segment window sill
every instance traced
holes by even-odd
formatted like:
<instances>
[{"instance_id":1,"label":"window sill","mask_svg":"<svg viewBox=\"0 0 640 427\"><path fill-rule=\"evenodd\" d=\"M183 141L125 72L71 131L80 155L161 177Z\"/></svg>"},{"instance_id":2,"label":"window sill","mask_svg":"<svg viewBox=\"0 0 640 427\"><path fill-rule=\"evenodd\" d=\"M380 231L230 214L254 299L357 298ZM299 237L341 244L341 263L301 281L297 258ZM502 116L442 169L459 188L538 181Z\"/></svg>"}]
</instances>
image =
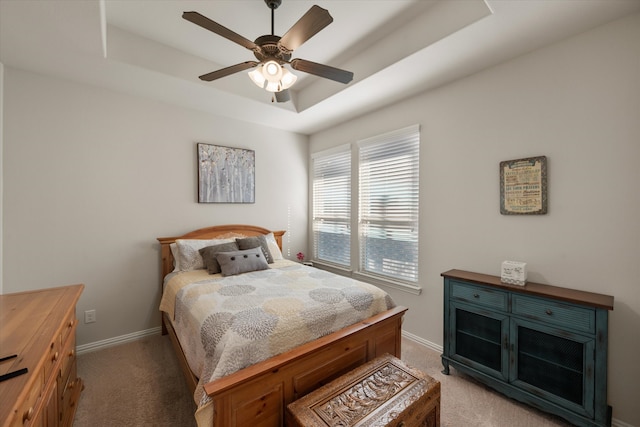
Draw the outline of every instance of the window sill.
<instances>
[{"instance_id":1,"label":"window sill","mask_svg":"<svg viewBox=\"0 0 640 427\"><path fill-rule=\"evenodd\" d=\"M422 292L422 288L416 285L386 279L376 276L354 272L348 269L341 267L316 261L313 261L313 266L336 274L345 276L378 286L388 287L415 295L420 295Z\"/></svg>"},{"instance_id":2,"label":"window sill","mask_svg":"<svg viewBox=\"0 0 640 427\"><path fill-rule=\"evenodd\" d=\"M420 295L422 292L422 288L418 286L379 277L355 272L353 272L351 276L353 278L359 280L379 286L383 286L388 287L416 295Z\"/></svg>"}]
</instances>

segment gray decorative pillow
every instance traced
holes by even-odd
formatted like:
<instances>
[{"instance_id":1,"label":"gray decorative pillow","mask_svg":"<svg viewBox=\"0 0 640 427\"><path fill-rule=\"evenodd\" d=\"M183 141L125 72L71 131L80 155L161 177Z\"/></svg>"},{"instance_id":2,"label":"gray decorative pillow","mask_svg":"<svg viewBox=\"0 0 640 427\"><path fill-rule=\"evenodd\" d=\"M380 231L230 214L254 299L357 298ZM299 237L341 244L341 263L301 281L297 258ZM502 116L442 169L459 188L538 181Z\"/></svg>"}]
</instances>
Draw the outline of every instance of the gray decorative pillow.
<instances>
[{"instance_id":1,"label":"gray decorative pillow","mask_svg":"<svg viewBox=\"0 0 640 427\"><path fill-rule=\"evenodd\" d=\"M240 250L252 249L260 247L267 262L269 264L273 263L274 261L270 251L268 243L264 235L258 235L260 236L255 236L243 238L236 238L236 241Z\"/></svg>"},{"instance_id":2,"label":"gray decorative pillow","mask_svg":"<svg viewBox=\"0 0 640 427\"><path fill-rule=\"evenodd\" d=\"M204 265L207 269L210 274L220 273L221 269L217 259L217 254L221 252L230 252L239 250L238 244L234 241L217 245L208 246L199 250L199 252L203 259Z\"/></svg>"},{"instance_id":3,"label":"gray decorative pillow","mask_svg":"<svg viewBox=\"0 0 640 427\"><path fill-rule=\"evenodd\" d=\"M222 275L227 276L236 275L242 273L267 269L269 268L266 260L260 248L255 248L251 249L231 252L219 252L217 255L217 260L221 268Z\"/></svg>"}]
</instances>

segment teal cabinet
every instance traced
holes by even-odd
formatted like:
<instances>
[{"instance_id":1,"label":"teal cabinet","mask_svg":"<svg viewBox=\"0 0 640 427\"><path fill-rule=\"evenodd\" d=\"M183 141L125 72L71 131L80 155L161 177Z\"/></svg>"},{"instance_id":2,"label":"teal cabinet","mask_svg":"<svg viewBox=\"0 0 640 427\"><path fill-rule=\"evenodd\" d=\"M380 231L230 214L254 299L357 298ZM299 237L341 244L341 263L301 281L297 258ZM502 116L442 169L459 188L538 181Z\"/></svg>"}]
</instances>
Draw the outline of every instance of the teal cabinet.
<instances>
[{"instance_id":1,"label":"teal cabinet","mask_svg":"<svg viewBox=\"0 0 640 427\"><path fill-rule=\"evenodd\" d=\"M607 373L608 311L613 309L613 297L605 295L534 283L518 286L501 283L499 277L458 270L451 270L441 274L444 278L444 341L442 359L445 375L453 367L492 387L508 396L560 416L577 426L600 427L611 426L611 408L607 403Z\"/></svg>"}]
</instances>

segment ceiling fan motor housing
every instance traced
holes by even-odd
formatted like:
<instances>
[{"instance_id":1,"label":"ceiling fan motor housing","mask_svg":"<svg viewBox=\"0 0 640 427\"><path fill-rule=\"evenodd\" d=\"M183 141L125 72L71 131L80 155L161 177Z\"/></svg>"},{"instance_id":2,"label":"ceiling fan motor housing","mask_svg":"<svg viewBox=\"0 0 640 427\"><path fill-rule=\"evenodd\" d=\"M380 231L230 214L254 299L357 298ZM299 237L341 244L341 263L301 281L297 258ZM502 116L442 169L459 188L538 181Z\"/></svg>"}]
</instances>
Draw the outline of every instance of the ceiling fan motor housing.
<instances>
[{"instance_id":1,"label":"ceiling fan motor housing","mask_svg":"<svg viewBox=\"0 0 640 427\"><path fill-rule=\"evenodd\" d=\"M275 60L278 62L284 62L289 61L291 57L291 53L283 50L278 44L281 37L273 35L264 35L259 37L255 40L255 44L259 46L260 50L254 50L254 54L259 61L263 61L271 59Z\"/></svg>"}]
</instances>

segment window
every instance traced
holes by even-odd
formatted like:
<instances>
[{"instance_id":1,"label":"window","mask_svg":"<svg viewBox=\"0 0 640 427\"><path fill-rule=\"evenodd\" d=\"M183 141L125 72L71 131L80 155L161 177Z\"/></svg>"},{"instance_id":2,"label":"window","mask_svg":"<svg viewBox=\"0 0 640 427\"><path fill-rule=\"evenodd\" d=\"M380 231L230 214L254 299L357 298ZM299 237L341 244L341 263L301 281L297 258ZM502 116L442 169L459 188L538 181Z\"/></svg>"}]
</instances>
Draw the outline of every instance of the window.
<instances>
[{"instance_id":1,"label":"window","mask_svg":"<svg viewBox=\"0 0 640 427\"><path fill-rule=\"evenodd\" d=\"M351 155L349 146L337 148L337 151L321 153L313 157L313 217L312 221L313 233L313 251L315 260L328 262L344 267L350 267L351 189Z\"/></svg>"},{"instance_id":2,"label":"window","mask_svg":"<svg viewBox=\"0 0 640 427\"><path fill-rule=\"evenodd\" d=\"M419 197L419 148L420 142L419 125L410 127L357 142L354 146L354 159L352 159L350 145L314 154L312 158L313 177L312 202L313 255L315 261L353 270L353 276L366 276L374 280L380 279L387 283L399 283L400 287L419 292L418 281L418 219ZM351 193L358 193L358 201L352 201ZM351 253L358 254L357 259L351 259ZM352 236L351 230L357 230L357 236Z\"/></svg>"},{"instance_id":3,"label":"window","mask_svg":"<svg viewBox=\"0 0 640 427\"><path fill-rule=\"evenodd\" d=\"M359 269L361 273L379 275L411 282L418 282L418 219L419 197L419 130L417 125L359 142L359 241L360 263Z\"/></svg>"}]
</instances>

